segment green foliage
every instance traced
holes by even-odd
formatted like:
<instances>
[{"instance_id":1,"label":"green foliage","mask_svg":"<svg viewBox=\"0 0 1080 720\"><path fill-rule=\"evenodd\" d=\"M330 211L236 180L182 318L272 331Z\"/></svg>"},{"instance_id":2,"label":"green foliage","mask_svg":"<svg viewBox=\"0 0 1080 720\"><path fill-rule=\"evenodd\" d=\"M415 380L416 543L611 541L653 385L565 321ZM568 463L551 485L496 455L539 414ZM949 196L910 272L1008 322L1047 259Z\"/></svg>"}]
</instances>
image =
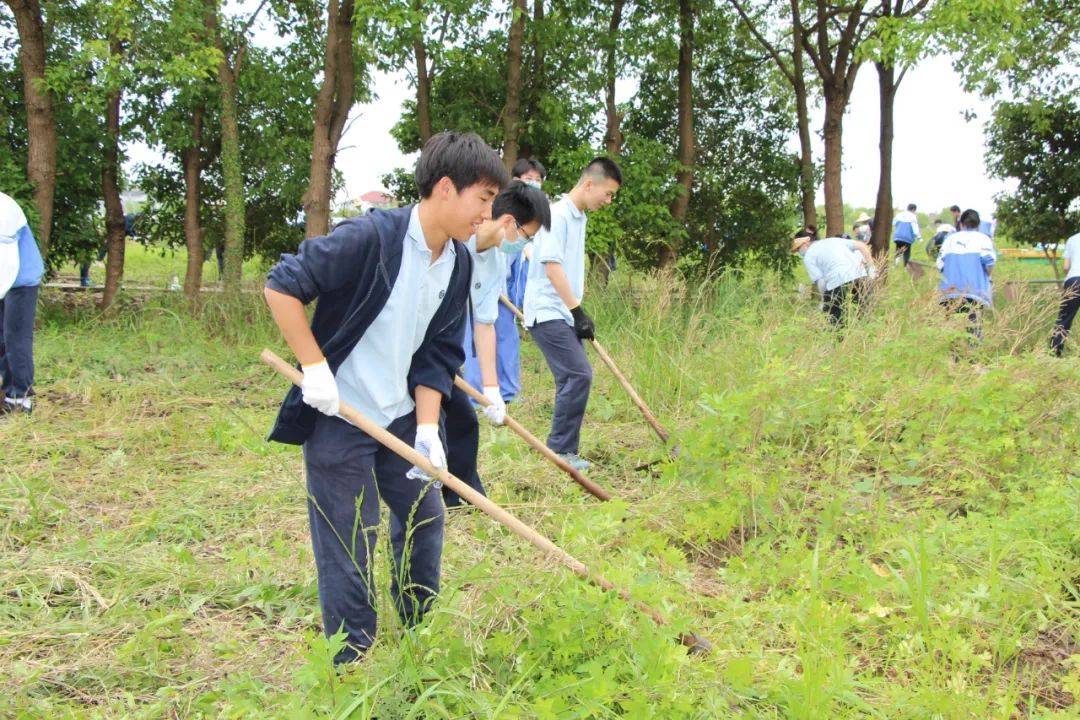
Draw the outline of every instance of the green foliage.
<instances>
[{"instance_id":1,"label":"green foliage","mask_svg":"<svg viewBox=\"0 0 1080 720\"><path fill-rule=\"evenodd\" d=\"M598 504L503 429L482 430L480 469L492 498L670 618L663 630L610 595L579 581L475 511L453 511L448 518L442 594L428 622L406 632L381 591L379 641L363 664L334 672L330 661L341 639L323 638L306 526L301 453L263 440L284 386L254 360L260 347L280 344L258 296L208 297L194 315L176 295L150 299L121 295L121 311L107 320L65 295L45 294L37 339L40 403L34 416L5 424L0 481L0 632L1 714L14 717L562 718L951 718L1070 717L1079 679L1075 630L1078 478L1068 470L1080 447L1071 429L1080 418L1080 378L1073 357L1050 363L1041 352L1056 308L1056 291L1028 302L998 302L981 349L965 350L964 332L930 300L932 284L893 274L872 311L842 335L829 331L814 301L801 298L779 273L727 272L703 284L618 272L606 289L590 289L590 308L603 341L681 446L679 458L642 473L635 466L667 457L613 378L598 364L582 441L597 481L617 494L613 502ZM514 416L538 432L550 421L551 377L533 343L523 344L524 395L514 404ZM710 658L689 658L672 637L686 629L702 633L717 647ZM129 268L136 282L169 274L163 259L135 251ZM385 591L389 570L385 530L380 534L376 577ZM1006 280L1017 270L1002 260L998 272Z\"/></svg>"},{"instance_id":2,"label":"green foliage","mask_svg":"<svg viewBox=\"0 0 1080 720\"><path fill-rule=\"evenodd\" d=\"M997 219L1013 241L1028 244L1062 242L1080 229L1080 106L1072 95L1052 99L1031 99L1019 102L1003 102L996 107L993 120L988 129L988 167L999 178L1016 180L1019 184L1015 191L998 197Z\"/></svg>"}]
</instances>

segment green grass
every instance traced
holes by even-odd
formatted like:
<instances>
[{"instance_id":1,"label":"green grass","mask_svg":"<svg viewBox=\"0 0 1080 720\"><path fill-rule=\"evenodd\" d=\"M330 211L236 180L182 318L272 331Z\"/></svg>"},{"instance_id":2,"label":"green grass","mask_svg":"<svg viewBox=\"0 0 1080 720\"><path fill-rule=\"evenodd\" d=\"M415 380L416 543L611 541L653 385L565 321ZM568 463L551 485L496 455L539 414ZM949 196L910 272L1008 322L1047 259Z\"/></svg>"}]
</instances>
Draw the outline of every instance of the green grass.
<instances>
[{"instance_id":1,"label":"green grass","mask_svg":"<svg viewBox=\"0 0 1080 720\"><path fill-rule=\"evenodd\" d=\"M20 718L956 718L1073 718L1079 693L1080 453L1080 366L1075 348L1058 361L1044 351L1058 295L1049 288L997 303L979 348L933 302L933 279L895 275L866 318L841 335L826 328L814 301L800 297L793 281L765 275L729 275L701 287L618 273L611 287L586 298L602 339L682 447L678 461L634 469L665 454L600 360L583 436L594 479L619 497L599 504L504 431L483 426L480 467L492 498L670 618L663 630L616 598L589 587L475 511L453 511L448 522L443 594L428 623L403 631L382 592L380 640L364 663L336 676L329 668L335 645L321 636L299 451L263 440L285 385L256 360L262 346L285 352L256 296L231 302L212 296L195 312L173 294L125 298L116 316L103 318L77 298L46 293L37 338L40 403L33 417L4 421L0 435L0 716ZM552 381L533 343L523 344L524 397L510 411L538 435L545 436L552 408ZM693 628L716 646L709 658L689 658L671 637ZM128 277L161 273L158 258L135 258ZM379 575L388 584L386 552L379 550Z\"/></svg>"}]
</instances>

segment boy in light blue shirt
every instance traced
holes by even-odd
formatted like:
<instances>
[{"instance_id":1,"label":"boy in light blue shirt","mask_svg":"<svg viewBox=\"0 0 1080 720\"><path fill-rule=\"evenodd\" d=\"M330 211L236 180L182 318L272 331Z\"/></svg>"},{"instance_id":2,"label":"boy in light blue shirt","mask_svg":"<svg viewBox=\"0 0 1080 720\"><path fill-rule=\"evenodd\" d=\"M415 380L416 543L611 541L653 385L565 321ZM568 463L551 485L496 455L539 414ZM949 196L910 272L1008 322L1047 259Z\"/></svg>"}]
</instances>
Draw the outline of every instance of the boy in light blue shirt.
<instances>
[{"instance_id":1,"label":"boy in light blue shirt","mask_svg":"<svg viewBox=\"0 0 1080 720\"><path fill-rule=\"evenodd\" d=\"M483 414L492 425L503 425L506 415L506 406L500 386L498 367L499 299L506 289L506 258L520 252L525 243L543 228L551 228L550 204L543 192L518 181L513 181L499 193L492 205L492 220L483 223L466 245L473 260L472 283L470 287L472 318L467 325L464 347L466 358L464 379L475 388L480 388L490 404L483 407ZM451 473L481 493L485 492L478 472L479 426L470 398L455 386L443 402L447 440L447 464ZM444 503L449 507L461 504L460 496L443 486ZM517 327L511 323L509 330L517 340Z\"/></svg>"},{"instance_id":2,"label":"boy in light blue shirt","mask_svg":"<svg viewBox=\"0 0 1080 720\"><path fill-rule=\"evenodd\" d=\"M594 324L581 305L584 294L586 213L609 205L622 182L622 172L614 161L605 157L596 157L586 166L574 188L552 207L551 230L540 232L535 241L524 298L524 323L545 358L554 377L556 390L555 407L547 446L581 472L590 465L579 457L580 431L591 387L592 371L581 341L594 338Z\"/></svg>"}]
</instances>

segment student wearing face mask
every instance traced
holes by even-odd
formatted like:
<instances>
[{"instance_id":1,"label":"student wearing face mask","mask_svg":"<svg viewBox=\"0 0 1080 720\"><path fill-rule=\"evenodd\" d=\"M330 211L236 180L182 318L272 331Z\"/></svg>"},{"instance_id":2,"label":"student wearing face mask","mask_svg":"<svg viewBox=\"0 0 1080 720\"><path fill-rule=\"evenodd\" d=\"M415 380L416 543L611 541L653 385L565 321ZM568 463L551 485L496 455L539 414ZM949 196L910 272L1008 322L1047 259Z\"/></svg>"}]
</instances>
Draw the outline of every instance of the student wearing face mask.
<instances>
[{"instance_id":1,"label":"student wearing face mask","mask_svg":"<svg viewBox=\"0 0 1080 720\"><path fill-rule=\"evenodd\" d=\"M492 205L492 220L483 223L465 245L474 259L470 295L472 318L466 325L464 377L469 384L483 392L491 404L483 408L483 415L494 425L504 424L507 402L512 399L517 386L508 394L502 375L510 352L516 379L519 336L512 317L508 326L499 327L500 295L506 292L507 259L520 254L521 247L543 228L551 228L551 215L548 200L543 192L516 179L499 193ZM476 468L479 442L479 424L471 402L465 393L455 387L443 403L448 449L447 461L449 471L479 492L485 493ZM460 505L462 500L445 486L443 494L446 506Z\"/></svg>"},{"instance_id":2,"label":"student wearing face mask","mask_svg":"<svg viewBox=\"0 0 1080 720\"><path fill-rule=\"evenodd\" d=\"M510 259L507 280L507 296L518 309L523 307L525 290L532 251L532 242L525 245L521 252ZM514 179L518 179L536 189L541 189L548 173L542 163L532 158L521 158L514 164L511 174ZM517 323L512 311L501 305L499 322L500 328L505 320L511 327Z\"/></svg>"}]
</instances>

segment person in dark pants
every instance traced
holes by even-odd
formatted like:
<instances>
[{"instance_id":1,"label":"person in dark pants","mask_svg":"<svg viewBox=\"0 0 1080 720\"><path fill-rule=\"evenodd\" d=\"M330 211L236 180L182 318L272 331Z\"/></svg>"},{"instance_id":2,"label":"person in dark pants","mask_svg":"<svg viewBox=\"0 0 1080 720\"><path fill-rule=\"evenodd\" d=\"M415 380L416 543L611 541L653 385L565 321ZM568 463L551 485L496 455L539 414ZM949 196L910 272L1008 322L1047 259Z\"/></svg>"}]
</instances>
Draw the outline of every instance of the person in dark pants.
<instances>
[{"instance_id":1,"label":"person in dark pants","mask_svg":"<svg viewBox=\"0 0 1080 720\"><path fill-rule=\"evenodd\" d=\"M860 307L865 299L866 284L876 271L869 246L863 242L845 238L827 238L814 241L804 228L795 234L791 246L791 252L801 256L810 280L815 283L822 295L824 311L828 314L830 323L838 328L844 325L848 306L854 301L856 307Z\"/></svg>"},{"instance_id":2,"label":"person in dark pants","mask_svg":"<svg viewBox=\"0 0 1080 720\"><path fill-rule=\"evenodd\" d=\"M594 323L581 305L584 292L586 214L610 204L622 181L621 171L615 162L605 157L596 157L586 166L574 188L551 207L551 230L539 232L536 240L524 298L524 323L543 354L554 377L556 389L555 408L547 446L580 472L590 466L579 454L580 431L591 387L592 371L581 341L594 338Z\"/></svg>"},{"instance_id":3,"label":"person in dark pants","mask_svg":"<svg viewBox=\"0 0 1080 720\"><path fill-rule=\"evenodd\" d=\"M899 212L894 220L894 231L895 261L898 266L902 260L905 267L910 263L911 248L913 244L921 239L921 232L915 212L917 208L915 204L909 204L906 210Z\"/></svg>"},{"instance_id":4,"label":"person in dark pants","mask_svg":"<svg viewBox=\"0 0 1080 720\"><path fill-rule=\"evenodd\" d=\"M125 227L125 238L130 237L137 237L136 225L141 213L128 213L124 215ZM80 285L84 287L92 287L93 284L90 278L91 261L87 261L80 265ZM96 258L97 262L103 261L107 254L107 243L102 243L97 253Z\"/></svg>"},{"instance_id":5,"label":"person in dark pants","mask_svg":"<svg viewBox=\"0 0 1080 720\"><path fill-rule=\"evenodd\" d=\"M939 284L940 302L949 312L965 315L968 321L968 329L973 345L982 341L981 316L982 309L992 305L992 272L996 262L996 252L992 239L978 230L981 221L977 212L971 208L963 212L960 219L960 230L949 235L944 241L936 262L942 276Z\"/></svg>"},{"instance_id":6,"label":"person in dark pants","mask_svg":"<svg viewBox=\"0 0 1080 720\"><path fill-rule=\"evenodd\" d=\"M448 464L439 425L441 401L451 393L453 378L465 359L462 347L472 268L469 252L454 237L468 237L490 214L491 203L508 178L498 154L473 133L442 132L424 144L415 174L420 203L390 210L379 210L339 223L328 236L305 239L296 254L285 254L269 273L264 294L275 321L303 368L303 382L285 397L269 439L303 446L309 496L309 515L325 634L346 633L346 646L335 658L336 664L360 658L375 639L377 623L371 574L380 496L389 508L395 577L391 587L396 608L407 627L420 622L438 592L445 512L437 481L420 468L411 467L337 415L342 401L407 443L439 470ZM309 327L304 305L319 298Z\"/></svg>"},{"instance_id":7,"label":"person in dark pants","mask_svg":"<svg viewBox=\"0 0 1080 720\"><path fill-rule=\"evenodd\" d=\"M12 197L0 192L0 383L4 400L0 404L0 414L29 413L33 411L33 384L34 380L33 337L38 292L44 268L41 254L22 210Z\"/></svg>"},{"instance_id":8,"label":"person in dark pants","mask_svg":"<svg viewBox=\"0 0 1080 720\"><path fill-rule=\"evenodd\" d=\"M1080 232L1068 239L1063 256L1063 267L1066 274L1058 317L1051 337L1051 348L1055 355L1059 357L1063 354L1064 346L1073 322L1080 306Z\"/></svg>"},{"instance_id":9,"label":"person in dark pants","mask_svg":"<svg viewBox=\"0 0 1080 720\"><path fill-rule=\"evenodd\" d=\"M501 296L506 290L506 258L515 255L542 228L551 228L551 219L548 198L539 190L515 179L494 200L492 208L493 219L486 221L466 245L473 259L473 274L470 295L471 322L467 323L464 347L466 358L464 377L468 383L481 391L490 403L481 410L491 425L503 425L506 415L506 403L498 370L498 350L497 323ZM477 467L477 456L479 445L479 424L471 401L466 394L455 386L450 396L444 399L443 408L448 447L448 470L483 495L484 491ZM462 499L448 487L443 487L444 502L449 507L461 505ZM478 377L470 377L470 358ZM517 338L517 328L511 325L511 330Z\"/></svg>"}]
</instances>

